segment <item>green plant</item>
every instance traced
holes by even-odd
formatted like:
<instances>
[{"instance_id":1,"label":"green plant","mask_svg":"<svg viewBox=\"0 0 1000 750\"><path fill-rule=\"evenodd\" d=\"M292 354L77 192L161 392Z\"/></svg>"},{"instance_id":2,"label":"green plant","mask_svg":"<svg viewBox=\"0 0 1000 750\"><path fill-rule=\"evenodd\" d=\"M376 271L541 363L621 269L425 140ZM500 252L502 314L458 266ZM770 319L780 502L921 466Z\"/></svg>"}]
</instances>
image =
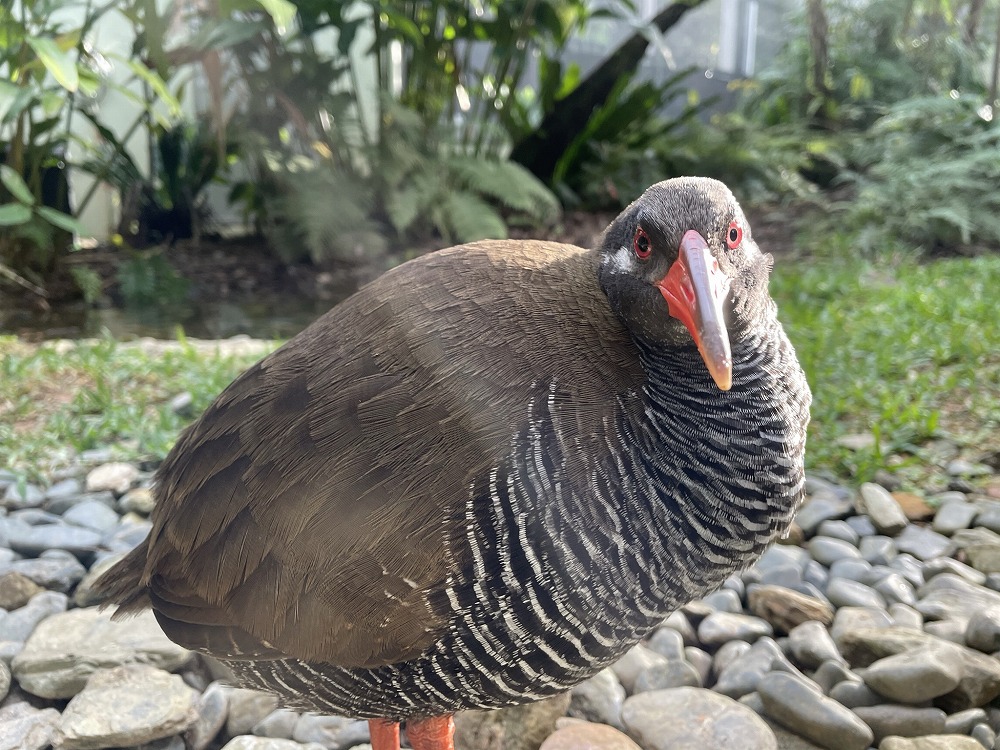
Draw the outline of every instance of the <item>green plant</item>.
<instances>
[{"instance_id":1,"label":"green plant","mask_svg":"<svg viewBox=\"0 0 1000 750\"><path fill-rule=\"evenodd\" d=\"M178 302L185 297L188 286L187 281L180 277L164 256L163 247L147 251L132 251L129 259L120 264L117 274L117 279L122 297L127 305L138 307L160 307Z\"/></svg>"},{"instance_id":2,"label":"green plant","mask_svg":"<svg viewBox=\"0 0 1000 750\"><path fill-rule=\"evenodd\" d=\"M850 176L857 190L857 198L846 207L846 224L858 227L859 246L869 252L892 246L930 251L953 250L959 247L982 243L1000 249L1000 126L978 97L941 95L909 99L895 104L869 129L869 137L859 143L854 152L861 168Z\"/></svg>"},{"instance_id":3,"label":"green plant","mask_svg":"<svg viewBox=\"0 0 1000 750\"><path fill-rule=\"evenodd\" d=\"M223 144L221 152L214 127L205 117L193 122L178 120L166 123L156 122L147 129L152 142L152 158L148 176L144 176L127 150L113 132L102 126L98 127L104 141L95 156L83 165L89 172L102 174L105 180L117 189L122 200L122 215L118 232L131 245L137 247L200 236L205 211L203 189L218 177L220 172L236 154L236 143L229 141Z\"/></svg>"},{"instance_id":4,"label":"green plant","mask_svg":"<svg viewBox=\"0 0 1000 750\"><path fill-rule=\"evenodd\" d=\"M686 139L685 128L696 118L704 105L682 87L684 79L691 71L685 68L661 84L633 81L631 76L623 76L612 90L605 103L594 111L577 137L573 139L557 161L553 175L553 183L564 202L595 208L617 208L628 204L652 183L681 173L673 158ZM680 115L669 119L659 112L679 97L688 97Z\"/></svg>"},{"instance_id":5,"label":"green plant","mask_svg":"<svg viewBox=\"0 0 1000 750\"><path fill-rule=\"evenodd\" d=\"M261 228L274 251L286 262L297 262L307 258L317 264L364 261L379 256L386 250L385 236L371 219L372 191L370 183L355 176L341 172L328 162L314 163L304 159L287 162L272 154L270 158L272 162L266 178L269 194L263 201L266 211L259 217Z\"/></svg>"},{"instance_id":6,"label":"green plant","mask_svg":"<svg viewBox=\"0 0 1000 750\"><path fill-rule=\"evenodd\" d=\"M4 385L4 396L0 401L0 466L36 480L45 480L52 468L72 463L76 452L96 448L109 448L121 458L163 457L193 414L198 414L240 372L277 345L260 341L240 354L220 353L218 345L200 346L179 336L180 342L165 342L153 348L141 343L124 344L107 339L76 342L51 342L37 346L25 344L12 337L0 337L0 380ZM170 405L170 399L183 391L192 394L191 412L177 413Z\"/></svg>"},{"instance_id":7,"label":"green plant","mask_svg":"<svg viewBox=\"0 0 1000 750\"><path fill-rule=\"evenodd\" d=\"M832 171L836 173L845 168L844 143L836 134L804 127L797 123L780 124L765 127L738 111L713 115L708 124L693 120L679 141L673 148L671 157L678 174L699 174L720 179L751 202L788 201L822 202L817 176Z\"/></svg>"},{"instance_id":8,"label":"green plant","mask_svg":"<svg viewBox=\"0 0 1000 750\"><path fill-rule=\"evenodd\" d=\"M1000 257L990 256L919 263L909 254L883 255L875 263L844 251L798 261L780 258L772 278L772 292L779 305L779 313L809 379L814 395L807 456L811 465L866 480L878 469L892 469L928 488L914 462L925 465L929 441L943 436L964 447L987 451L1000 449L1000 327L996 327L995 289L1000 282ZM852 237L829 230L824 241L834 248L850 248ZM845 437L867 435L869 442L854 446Z\"/></svg>"},{"instance_id":9,"label":"green plant","mask_svg":"<svg viewBox=\"0 0 1000 750\"><path fill-rule=\"evenodd\" d=\"M92 96L101 85L97 55L84 43L91 25L114 4L99 6L78 0L26 0L15 5L8 3L0 5L0 127L0 228L0 269L5 269L0 278L12 279L40 294L46 294L40 285L72 242L72 233L80 229L70 214L64 168L69 139L65 126L77 106L77 96Z\"/></svg>"},{"instance_id":10,"label":"green plant","mask_svg":"<svg viewBox=\"0 0 1000 750\"><path fill-rule=\"evenodd\" d=\"M400 236L428 234L432 229L447 242L468 242L481 239L507 237L507 223L530 224L544 222L558 214L559 206L553 194L535 177L520 165L507 161L469 154L456 144L449 144L446 134L435 137L424 134L419 114L398 105L385 108L391 115L386 131L383 167L379 177L383 190L385 211L392 226ZM433 152L427 154L423 145L429 142L438 143Z\"/></svg>"},{"instance_id":11,"label":"green plant","mask_svg":"<svg viewBox=\"0 0 1000 750\"><path fill-rule=\"evenodd\" d=\"M233 120L240 139L257 145L242 152L251 178L234 186L231 195L283 256L308 254L316 262L374 252L386 244L376 234L394 231L402 237L425 238L432 230L447 241L506 236L506 221L542 220L553 213L556 203L552 194L522 170L504 163L514 129L527 127L540 100L520 85L532 57L540 52L555 54L588 15L580 0L491 1L481 8L446 0L427 4L388 2L353 3L297 2L295 23L283 30L258 11L243 18L258 30L233 47L237 82L250 93L248 108ZM549 97L562 68L546 64L541 96ZM331 49L316 43L325 34L336 42ZM374 86L363 84L374 73Z\"/></svg>"},{"instance_id":12,"label":"green plant","mask_svg":"<svg viewBox=\"0 0 1000 750\"><path fill-rule=\"evenodd\" d=\"M749 84L743 110L765 125L797 122L827 129L864 129L880 116L884 107L912 97L947 93L951 90L985 93L982 66L987 48L971 39L953 0L922 2L918 0L831 0L814 4L825 13L826 29L807 26L808 13L797 18L795 32L778 58Z\"/></svg>"}]
</instances>

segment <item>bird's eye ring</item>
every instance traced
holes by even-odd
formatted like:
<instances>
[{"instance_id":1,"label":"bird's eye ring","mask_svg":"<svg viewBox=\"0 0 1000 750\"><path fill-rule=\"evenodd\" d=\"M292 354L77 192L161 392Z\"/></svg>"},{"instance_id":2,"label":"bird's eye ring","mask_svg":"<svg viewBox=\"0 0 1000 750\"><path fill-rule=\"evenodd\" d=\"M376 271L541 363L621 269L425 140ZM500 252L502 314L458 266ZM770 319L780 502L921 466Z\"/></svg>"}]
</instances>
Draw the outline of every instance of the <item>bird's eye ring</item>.
<instances>
[{"instance_id":1,"label":"bird's eye ring","mask_svg":"<svg viewBox=\"0 0 1000 750\"><path fill-rule=\"evenodd\" d=\"M739 224L735 221L732 221L729 225L726 235L726 240L727 246L731 249L735 249L741 244L743 237L743 231Z\"/></svg>"},{"instance_id":2,"label":"bird's eye ring","mask_svg":"<svg viewBox=\"0 0 1000 750\"><path fill-rule=\"evenodd\" d=\"M641 227L637 229L633 239L633 249L636 257L642 260L647 260L651 255L652 250L648 234Z\"/></svg>"}]
</instances>

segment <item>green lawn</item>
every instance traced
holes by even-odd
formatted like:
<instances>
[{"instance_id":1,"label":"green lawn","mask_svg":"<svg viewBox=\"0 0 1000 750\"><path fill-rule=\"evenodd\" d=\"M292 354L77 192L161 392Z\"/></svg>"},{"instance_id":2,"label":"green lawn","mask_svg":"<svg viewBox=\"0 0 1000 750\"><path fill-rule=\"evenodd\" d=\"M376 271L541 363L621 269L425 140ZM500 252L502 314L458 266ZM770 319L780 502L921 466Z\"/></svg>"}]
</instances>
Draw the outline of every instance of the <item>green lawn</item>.
<instances>
[{"instance_id":1,"label":"green lawn","mask_svg":"<svg viewBox=\"0 0 1000 750\"><path fill-rule=\"evenodd\" d=\"M778 261L772 287L780 312L812 384L814 401L808 464L856 479L868 479L879 466L893 466L913 488L929 487L925 468L929 461L925 448L930 438L945 437L973 451L1000 450L1000 302L1000 258L958 259L921 265L911 260L878 263L825 257ZM0 338L0 466L36 477L58 464L67 447L77 451L112 445L123 458L164 455L187 419L170 409L170 399L185 390L193 395L192 413L198 413L239 372L260 355L218 356L185 344L168 351L151 352L105 340L65 346L28 346L11 338ZM874 445L859 450L841 446L843 436L871 435Z\"/></svg>"},{"instance_id":2,"label":"green lawn","mask_svg":"<svg viewBox=\"0 0 1000 750\"><path fill-rule=\"evenodd\" d=\"M1000 448L1000 265L996 256L921 263L911 260L877 262L826 258L778 264L771 287L783 320L809 378L814 395L808 457L810 465L867 480L879 466L890 465L914 481L927 481L922 470L931 457L924 449L930 438L946 438L975 453ZM873 447L850 451L838 443L845 435L871 435Z\"/></svg>"}]
</instances>

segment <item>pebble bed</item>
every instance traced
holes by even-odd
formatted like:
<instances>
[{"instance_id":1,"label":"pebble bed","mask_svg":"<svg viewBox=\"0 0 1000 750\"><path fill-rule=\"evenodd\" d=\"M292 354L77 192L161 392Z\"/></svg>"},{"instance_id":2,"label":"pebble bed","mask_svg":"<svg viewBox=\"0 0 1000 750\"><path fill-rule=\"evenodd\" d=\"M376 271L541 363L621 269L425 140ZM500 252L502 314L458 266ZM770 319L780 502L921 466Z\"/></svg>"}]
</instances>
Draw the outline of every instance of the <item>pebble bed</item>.
<instances>
[{"instance_id":1,"label":"pebble bed","mask_svg":"<svg viewBox=\"0 0 1000 750\"><path fill-rule=\"evenodd\" d=\"M456 717L458 750L811 750L1000 750L1000 479L993 466L953 459L946 467L951 488L925 499L896 489L890 475L855 489L809 476L806 500L788 537L720 590L673 613L652 635L612 666L558 699L499 712L467 712ZM53 476L48 487L26 485L0 470L0 750L74 749L140 747L150 750L341 750L369 748L366 722L282 710L270 695L228 687L220 667L167 641L150 613L118 623L97 610L91 582L147 534L152 503L150 467L110 461L110 454L97 451L82 456L77 468Z\"/></svg>"}]
</instances>

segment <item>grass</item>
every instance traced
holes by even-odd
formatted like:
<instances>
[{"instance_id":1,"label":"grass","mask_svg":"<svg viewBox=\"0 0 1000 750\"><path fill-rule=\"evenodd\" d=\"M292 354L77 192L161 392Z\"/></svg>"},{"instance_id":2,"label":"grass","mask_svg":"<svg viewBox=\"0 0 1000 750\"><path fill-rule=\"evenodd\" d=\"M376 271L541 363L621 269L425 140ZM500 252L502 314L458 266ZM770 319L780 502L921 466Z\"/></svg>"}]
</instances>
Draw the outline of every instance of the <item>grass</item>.
<instances>
[{"instance_id":1,"label":"grass","mask_svg":"<svg viewBox=\"0 0 1000 750\"><path fill-rule=\"evenodd\" d=\"M878 262L859 260L846 250L839 258L832 255L778 262L772 286L783 319L812 385L814 401L808 458L809 465L857 480L869 479L878 468L891 467L916 489L941 480L927 474L935 439L944 437L973 452L1000 451L1000 328L996 290L1000 288L1000 258L959 259L924 264L902 258ZM67 458L66 448L78 451L111 446L121 458L163 457L187 420L170 408L170 398L185 390L193 395L192 413L199 413L235 375L259 357L260 353L231 356L210 355L186 342L161 352L105 340L62 346L31 347L11 339L0 339L0 469L9 468L38 480ZM871 445L855 450L840 443L851 435L868 435Z\"/></svg>"},{"instance_id":2,"label":"grass","mask_svg":"<svg viewBox=\"0 0 1000 750\"><path fill-rule=\"evenodd\" d=\"M943 474L934 471L938 438L948 439L975 457L1000 451L1000 307L996 293L1000 286L1000 258L995 256L921 263L905 256L868 262L846 254L794 261L777 265L772 288L784 322L815 393L808 450L809 464L860 480L870 479L878 468L892 468L907 482L928 489L944 483ZM848 435L869 437L871 446L851 450L841 443Z\"/></svg>"},{"instance_id":3,"label":"grass","mask_svg":"<svg viewBox=\"0 0 1000 750\"><path fill-rule=\"evenodd\" d=\"M69 461L74 453L109 447L118 459L163 457L193 413L198 415L236 375L260 357L260 352L231 355L192 345L181 337L176 346L154 348L122 344L109 339L61 345L28 346L10 337L0 339L0 466L36 480ZM171 408L170 399L185 391L191 394L192 402L187 417Z\"/></svg>"}]
</instances>

